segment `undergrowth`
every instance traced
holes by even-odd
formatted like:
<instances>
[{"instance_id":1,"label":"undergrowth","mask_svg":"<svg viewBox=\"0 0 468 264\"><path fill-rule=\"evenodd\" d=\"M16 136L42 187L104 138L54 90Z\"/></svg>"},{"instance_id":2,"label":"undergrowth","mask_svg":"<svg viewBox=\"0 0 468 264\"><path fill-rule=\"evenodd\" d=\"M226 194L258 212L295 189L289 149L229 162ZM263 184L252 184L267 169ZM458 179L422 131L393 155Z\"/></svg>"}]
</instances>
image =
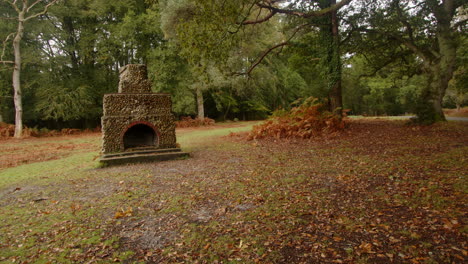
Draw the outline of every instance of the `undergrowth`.
<instances>
[{"instance_id":1,"label":"undergrowth","mask_svg":"<svg viewBox=\"0 0 468 264\"><path fill-rule=\"evenodd\" d=\"M72 135L84 133L97 132L101 131L101 127L97 127L93 130L87 129L85 130L69 128L64 128L60 130L50 130L46 128L40 128L34 127L32 128L24 126L22 133L22 138L35 137L51 137L67 135ZM8 124L0 121L0 138L10 138L14 136L15 128L15 124Z\"/></svg>"},{"instance_id":2,"label":"undergrowth","mask_svg":"<svg viewBox=\"0 0 468 264\"><path fill-rule=\"evenodd\" d=\"M272 116L263 123L254 127L249 136L250 140L270 137L277 138L298 138L307 139L325 134L335 133L345 128L345 122L341 117L334 115L328 111L326 111L324 105L318 102L316 98L309 97L303 101L300 105L291 109L290 111L280 110L275 111Z\"/></svg>"},{"instance_id":3,"label":"undergrowth","mask_svg":"<svg viewBox=\"0 0 468 264\"><path fill-rule=\"evenodd\" d=\"M206 117L202 119L196 118L194 119L189 116L187 117L181 117L181 119L180 121L176 121L176 127L179 128L195 127L206 126L210 126L215 124L215 122L213 119L209 118Z\"/></svg>"}]
</instances>

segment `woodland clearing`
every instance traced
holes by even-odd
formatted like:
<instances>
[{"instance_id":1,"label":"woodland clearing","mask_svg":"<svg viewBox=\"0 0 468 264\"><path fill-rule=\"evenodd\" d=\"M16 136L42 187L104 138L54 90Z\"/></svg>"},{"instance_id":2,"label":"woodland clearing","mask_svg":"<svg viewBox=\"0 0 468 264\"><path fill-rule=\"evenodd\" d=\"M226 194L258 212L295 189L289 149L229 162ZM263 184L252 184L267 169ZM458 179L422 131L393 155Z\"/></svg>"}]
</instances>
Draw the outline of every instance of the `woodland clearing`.
<instances>
[{"instance_id":1,"label":"woodland clearing","mask_svg":"<svg viewBox=\"0 0 468 264\"><path fill-rule=\"evenodd\" d=\"M396 263L465 263L468 257L467 232L467 183L468 123L450 122L428 126L408 126L402 120L368 119L348 120L347 129L330 137L284 140L266 139L246 141L246 134L255 123L247 122L224 124L206 128L186 128L177 130L178 140L184 150L191 153L190 159L102 168L95 158L99 155L100 133L94 133L47 138L9 139L0 142L0 263L114 263Z\"/></svg>"}]
</instances>

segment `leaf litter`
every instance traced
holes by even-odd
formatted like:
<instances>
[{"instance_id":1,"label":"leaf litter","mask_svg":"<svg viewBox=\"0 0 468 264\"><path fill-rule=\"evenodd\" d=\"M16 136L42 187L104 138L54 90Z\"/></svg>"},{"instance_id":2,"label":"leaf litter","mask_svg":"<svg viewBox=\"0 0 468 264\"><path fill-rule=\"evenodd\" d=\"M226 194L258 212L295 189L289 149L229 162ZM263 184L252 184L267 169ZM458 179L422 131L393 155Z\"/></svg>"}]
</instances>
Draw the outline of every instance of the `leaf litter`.
<instances>
[{"instance_id":1,"label":"leaf litter","mask_svg":"<svg viewBox=\"0 0 468 264\"><path fill-rule=\"evenodd\" d=\"M42 191L41 196L49 198L39 203L20 202L22 191L14 192L18 199L10 200L9 208L0 211L1 216L21 219L22 215L30 215L40 219L55 218L53 227L45 228L36 221L25 222L18 232L11 223L0 231L6 231L0 245L0 261L28 263L36 262L42 258L63 255L62 259L79 262L204 263L465 263L467 256L466 211L467 180L466 154L468 149L467 126L462 123L448 123L425 127L412 127L398 121L349 121L349 127L333 137L316 137L309 139L257 139L247 142L243 136L236 135L206 140L192 150L193 157L187 160L106 168L92 171L79 191L57 194L55 188L71 189L80 182L58 184ZM86 196L87 191L106 185L114 186L85 199L76 198Z\"/></svg>"}]
</instances>

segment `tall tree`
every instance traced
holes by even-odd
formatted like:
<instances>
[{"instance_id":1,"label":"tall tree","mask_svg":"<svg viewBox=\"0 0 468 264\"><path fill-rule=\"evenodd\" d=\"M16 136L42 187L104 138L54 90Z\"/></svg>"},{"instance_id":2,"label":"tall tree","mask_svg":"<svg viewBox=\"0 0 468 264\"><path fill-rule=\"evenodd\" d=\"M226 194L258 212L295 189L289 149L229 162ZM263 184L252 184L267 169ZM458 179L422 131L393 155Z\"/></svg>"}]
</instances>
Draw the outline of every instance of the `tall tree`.
<instances>
[{"instance_id":1,"label":"tall tree","mask_svg":"<svg viewBox=\"0 0 468 264\"><path fill-rule=\"evenodd\" d=\"M466 23L466 18L462 18L456 21L456 12L459 7L466 6L466 1L460 0L426 0L422 1L410 0L393 0L382 2L367 1L363 13L367 18L363 20L359 30L365 33L363 46L368 45L369 41L377 42L387 49L400 49L415 55L420 71L426 75L427 82L420 95L420 106L417 110L417 114L420 121L428 123L446 120L442 109L442 101L446 92L449 82L452 78L455 70L456 53L459 46L456 35L463 34L458 28ZM382 55L386 53L380 53L380 57L383 62Z\"/></svg>"},{"instance_id":2,"label":"tall tree","mask_svg":"<svg viewBox=\"0 0 468 264\"><path fill-rule=\"evenodd\" d=\"M233 1L211 0L185 0L185 12L175 18L176 24L175 31L181 47L181 53L186 54L196 63L201 60L208 58L216 61L222 64L234 49L233 47L243 40L245 30L251 25L266 24L276 19L283 20L289 19L293 22L288 33L276 43L272 44L259 54L249 67L244 68L244 73L249 74L271 53L288 45L296 38L305 32L313 31L320 27L319 21L315 18L328 16L326 20L330 27L322 27L322 33L331 35L326 44L331 46L326 55L326 61L334 64L329 69L334 77L329 77L330 85L330 107L332 111L341 108L341 82L336 80L341 78L341 67L339 50L338 23L336 11L353 0L343 0L339 2L332 0L310 1L262 0L243 0Z\"/></svg>"},{"instance_id":3,"label":"tall tree","mask_svg":"<svg viewBox=\"0 0 468 264\"><path fill-rule=\"evenodd\" d=\"M102 100L103 94L116 91L119 67L129 63L145 63L152 64L154 60L149 60L150 51L161 44L162 35L157 23L157 6L151 4L146 0L117 0L113 1L99 0L66 0L54 5L47 14L49 30L41 39L43 47L51 46L50 51L42 54L44 64L55 70L42 72L39 79L40 85L35 89L34 108L40 120L60 127L61 125L87 127L94 127L98 125L102 111Z\"/></svg>"},{"instance_id":4,"label":"tall tree","mask_svg":"<svg viewBox=\"0 0 468 264\"><path fill-rule=\"evenodd\" d=\"M15 130L14 137L19 138L22 136L23 122L23 109L22 104L21 81L20 74L21 76L21 65L22 61L21 54L21 42L24 35L25 23L31 20L47 13L49 7L59 0L53 0L49 1L45 0L37 0L31 3L27 0L23 0L19 1L15 0L2 0L13 8L17 15L13 16L3 17L3 19L14 20L17 22L16 32L9 34L3 43L4 46L12 38L12 44L14 52L14 61L3 60L5 47L3 48L0 60L0 63L13 65L13 69L12 80L14 92L15 116ZM38 4L44 4L38 11Z\"/></svg>"}]
</instances>

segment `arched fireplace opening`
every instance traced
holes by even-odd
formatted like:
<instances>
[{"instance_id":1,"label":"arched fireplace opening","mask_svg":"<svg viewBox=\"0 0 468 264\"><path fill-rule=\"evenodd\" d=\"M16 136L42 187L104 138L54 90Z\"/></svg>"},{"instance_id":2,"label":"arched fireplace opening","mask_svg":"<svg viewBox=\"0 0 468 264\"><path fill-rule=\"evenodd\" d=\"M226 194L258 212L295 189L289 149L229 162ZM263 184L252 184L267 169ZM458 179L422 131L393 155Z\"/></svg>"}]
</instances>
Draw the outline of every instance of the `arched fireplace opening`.
<instances>
[{"instance_id":1,"label":"arched fireplace opening","mask_svg":"<svg viewBox=\"0 0 468 264\"><path fill-rule=\"evenodd\" d=\"M156 146L157 139L157 135L153 128L147 125L143 124L137 124L127 129L123 137L124 149L143 147L147 147Z\"/></svg>"}]
</instances>

